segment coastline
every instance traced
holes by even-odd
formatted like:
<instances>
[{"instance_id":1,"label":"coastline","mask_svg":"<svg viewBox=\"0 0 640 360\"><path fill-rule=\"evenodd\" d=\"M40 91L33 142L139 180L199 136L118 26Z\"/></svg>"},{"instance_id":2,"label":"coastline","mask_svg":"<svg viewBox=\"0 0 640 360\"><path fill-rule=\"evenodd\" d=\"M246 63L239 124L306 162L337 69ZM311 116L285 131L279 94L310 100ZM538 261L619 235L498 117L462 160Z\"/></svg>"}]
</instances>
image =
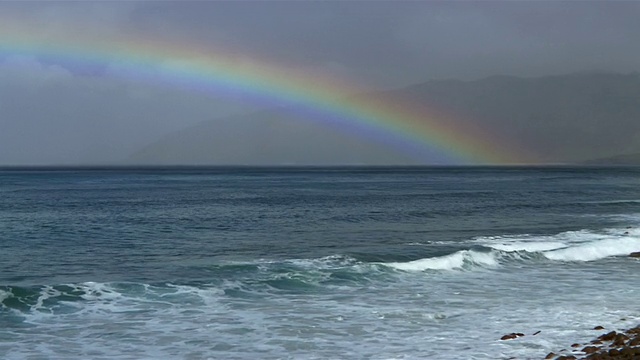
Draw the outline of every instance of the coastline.
<instances>
[{"instance_id":1,"label":"coastline","mask_svg":"<svg viewBox=\"0 0 640 360\"><path fill-rule=\"evenodd\" d=\"M566 360L575 359L602 360L613 359L640 359L640 324L636 326L622 331L611 331L604 333L587 343L575 343L564 349L557 352L559 353L550 352L544 359ZM597 326L592 330L606 330L601 326Z\"/></svg>"}]
</instances>

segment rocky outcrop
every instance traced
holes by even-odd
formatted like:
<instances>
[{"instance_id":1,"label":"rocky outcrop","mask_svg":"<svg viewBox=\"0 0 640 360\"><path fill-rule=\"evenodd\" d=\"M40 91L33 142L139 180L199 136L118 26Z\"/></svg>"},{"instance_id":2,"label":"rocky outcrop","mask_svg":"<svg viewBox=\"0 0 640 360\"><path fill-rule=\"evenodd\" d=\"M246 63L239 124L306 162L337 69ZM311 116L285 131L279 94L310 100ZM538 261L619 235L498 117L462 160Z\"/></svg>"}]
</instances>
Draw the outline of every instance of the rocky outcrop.
<instances>
[{"instance_id":1,"label":"rocky outcrop","mask_svg":"<svg viewBox=\"0 0 640 360\"><path fill-rule=\"evenodd\" d=\"M526 336L522 333L509 333L511 334L507 334L501 337L501 340L507 340L514 339L519 337Z\"/></svg>"},{"instance_id":2,"label":"rocky outcrop","mask_svg":"<svg viewBox=\"0 0 640 360\"><path fill-rule=\"evenodd\" d=\"M580 355L579 359L590 360L640 360L640 325L622 332L611 331L599 336L580 350L574 350L575 354L567 354L556 357L555 353L550 353L544 358L557 360L574 359L578 359ZM596 326L593 330L602 330L602 326ZM570 345L575 348L580 347L580 344Z\"/></svg>"}]
</instances>

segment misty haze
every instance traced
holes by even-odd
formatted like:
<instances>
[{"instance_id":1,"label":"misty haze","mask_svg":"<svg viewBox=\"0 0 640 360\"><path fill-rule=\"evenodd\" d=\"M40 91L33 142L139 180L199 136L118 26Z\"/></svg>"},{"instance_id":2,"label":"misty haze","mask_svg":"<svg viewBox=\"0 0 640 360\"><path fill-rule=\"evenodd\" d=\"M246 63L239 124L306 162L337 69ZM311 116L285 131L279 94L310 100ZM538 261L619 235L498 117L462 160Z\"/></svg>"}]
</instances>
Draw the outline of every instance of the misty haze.
<instances>
[{"instance_id":1,"label":"misty haze","mask_svg":"<svg viewBox=\"0 0 640 360\"><path fill-rule=\"evenodd\" d=\"M491 156L477 159L466 155L491 147L498 153L522 152L506 163L576 163L618 156L634 163L640 150L638 117L640 80L637 70L640 57L636 44L638 4L629 1L611 4L558 2L408 3L375 2L363 4L346 2L262 3L238 4L229 2L27 3L10 2L1 5L0 74L0 165L184 164L297 165L360 164L487 164L505 162ZM385 100L392 106L409 108L425 126L414 143L397 128L410 121L400 113L374 120L366 104L335 114L335 107L324 98ZM435 144L443 127L478 141L476 148L461 150L463 140L443 140L444 144Z\"/></svg>"},{"instance_id":2,"label":"misty haze","mask_svg":"<svg viewBox=\"0 0 640 360\"><path fill-rule=\"evenodd\" d=\"M51 1L0 1L0 360L50 359L91 360L243 360L640 359L640 1Z\"/></svg>"}]
</instances>

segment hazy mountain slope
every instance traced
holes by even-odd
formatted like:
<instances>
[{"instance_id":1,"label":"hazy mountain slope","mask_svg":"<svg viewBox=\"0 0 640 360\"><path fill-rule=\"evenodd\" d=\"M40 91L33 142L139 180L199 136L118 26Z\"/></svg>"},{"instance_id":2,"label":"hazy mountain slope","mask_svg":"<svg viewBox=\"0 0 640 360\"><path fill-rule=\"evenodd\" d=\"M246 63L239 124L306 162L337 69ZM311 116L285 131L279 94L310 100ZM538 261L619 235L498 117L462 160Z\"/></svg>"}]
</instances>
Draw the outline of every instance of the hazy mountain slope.
<instances>
[{"instance_id":1,"label":"hazy mountain slope","mask_svg":"<svg viewBox=\"0 0 640 360\"><path fill-rule=\"evenodd\" d=\"M468 129L479 128L495 141L509 143L511 147L526 149L538 155L541 162L575 162L640 152L640 74L579 73L568 75L537 78L523 78L499 76L468 82L452 80L432 81L397 90L366 95L411 99L460 123L459 127ZM132 155L130 162L141 164L333 164L411 164L415 160L381 145L300 119L298 115L279 109L235 118L215 119L170 135Z\"/></svg>"},{"instance_id":2,"label":"hazy mountain slope","mask_svg":"<svg viewBox=\"0 0 640 360\"><path fill-rule=\"evenodd\" d=\"M307 121L302 121L295 115L283 109L278 109L246 115L208 121L176 133L171 134L132 155L128 162L136 164L227 164L254 165L287 165L374 164L417 164L416 160L383 146L341 132L337 130Z\"/></svg>"},{"instance_id":3,"label":"hazy mountain slope","mask_svg":"<svg viewBox=\"0 0 640 360\"><path fill-rule=\"evenodd\" d=\"M636 153L634 154L626 154L620 155L604 158L589 160L583 163L590 165L640 165L640 153Z\"/></svg>"},{"instance_id":4,"label":"hazy mountain slope","mask_svg":"<svg viewBox=\"0 0 640 360\"><path fill-rule=\"evenodd\" d=\"M396 96L409 97L434 107L453 113L454 117L471 123L478 124L487 132L521 147L533 150L545 162L578 161L640 151L640 76L599 73L584 73L540 78L523 78L496 76L473 82L450 81L430 82L401 90Z\"/></svg>"}]
</instances>

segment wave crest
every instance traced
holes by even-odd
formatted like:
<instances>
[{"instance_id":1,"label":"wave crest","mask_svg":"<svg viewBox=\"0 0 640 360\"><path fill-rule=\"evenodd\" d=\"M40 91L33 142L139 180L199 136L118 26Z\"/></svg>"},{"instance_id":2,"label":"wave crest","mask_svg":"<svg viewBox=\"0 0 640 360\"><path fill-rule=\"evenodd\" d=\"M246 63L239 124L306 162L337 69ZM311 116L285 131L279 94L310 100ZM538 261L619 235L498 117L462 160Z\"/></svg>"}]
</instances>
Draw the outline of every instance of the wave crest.
<instances>
[{"instance_id":1,"label":"wave crest","mask_svg":"<svg viewBox=\"0 0 640 360\"><path fill-rule=\"evenodd\" d=\"M627 237L625 238L610 238L572 246L567 248L543 252L543 255L550 260L569 261L592 261L614 256L622 256L634 252L640 251L640 238Z\"/></svg>"},{"instance_id":2,"label":"wave crest","mask_svg":"<svg viewBox=\"0 0 640 360\"><path fill-rule=\"evenodd\" d=\"M533 236L525 235L521 237L505 237L481 238L477 239L484 246L497 250L507 252L524 252L541 254L545 259L556 261L593 261L615 256L625 256L630 253L640 251L640 228L627 228L625 229L605 229L599 232L585 230L565 232L548 236Z\"/></svg>"},{"instance_id":3,"label":"wave crest","mask_svg":"<svg viewBox=\"0 0 640 360\"><path fill-rule=\"evenodd\" d=\"M396 262L381 264L398 270L409 271L442 270L450 270L470 268L475 266L486 267L495 267L499 265L498 259L499 253L494 251L488 252L483 252L471 250L462 250L451 254L439 257L427 258L406 262Z\"/></svg>"}]
</instances>

